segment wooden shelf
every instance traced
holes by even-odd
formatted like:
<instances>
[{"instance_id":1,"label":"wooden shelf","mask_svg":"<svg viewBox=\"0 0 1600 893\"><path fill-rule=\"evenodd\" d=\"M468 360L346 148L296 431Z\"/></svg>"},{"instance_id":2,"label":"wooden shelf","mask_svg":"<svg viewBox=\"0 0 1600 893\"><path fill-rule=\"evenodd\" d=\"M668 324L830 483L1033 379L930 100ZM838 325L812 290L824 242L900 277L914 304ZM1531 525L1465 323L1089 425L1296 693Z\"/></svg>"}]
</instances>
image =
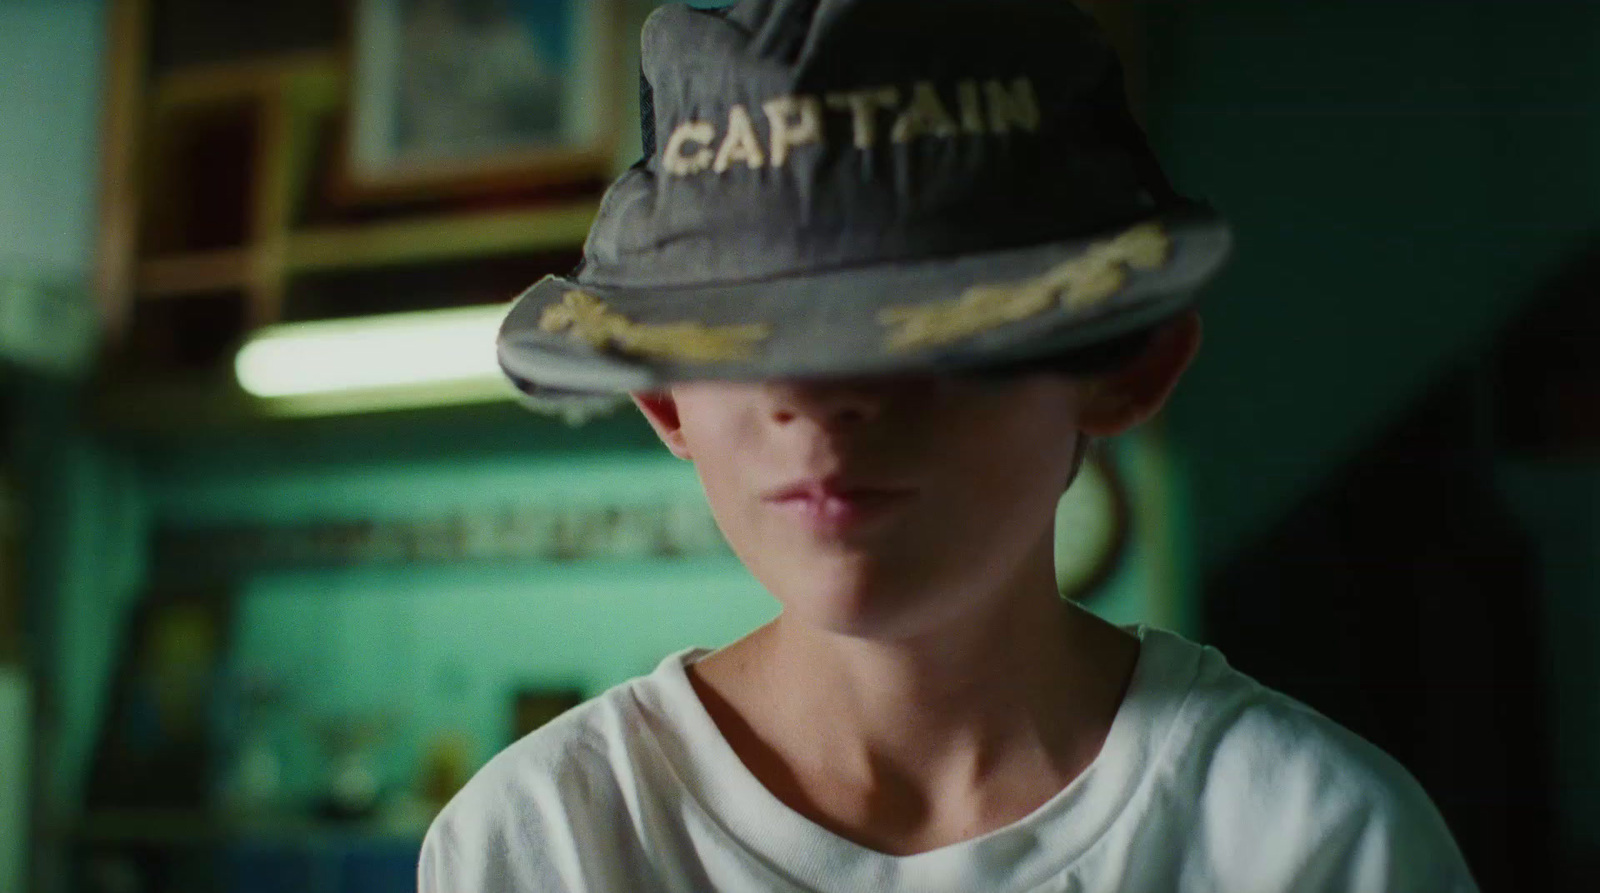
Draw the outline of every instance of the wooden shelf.
<instances>
[{"instance_id":1,"label":"wooden shelf","mask_svg":"<svg viewBox=\"0 0 1600 893\"><path fill-rule=\"evenodd\" d=\"M351 65L342 49L288 50L227 62L179 62L158 71L152 68L158 47L151 43L154 0L116 0L112 43L115 74L108 132L100 286L109 366L97 392L105 423L140 428L157 417L161 426L253 424L285 409L242 395L231 381L230 351L253 331L285 319L308 320L439 308L504 299L547 273L567 270L581 249L600 204L596 182L499 184L493 193L436 194L428 190L389 201L351 193L343 160ZM482 404L510 399L496 392L443 389L425 398L441 403ZM343 411L369 412L368 400L358 399Z\"/></svg>"},{"instance_id":2,"label":"wooden shelf","mask_svg":"<svg viewBox=\"0 0 1600 893\"><path fill-rule=\"evenodd\" d=\"M389 223L320 228L291 233L287 241L286 268L291 273L349 269L488 256L518 252L536 252L581 247L599 206L597 200L530 209L451 215Z\"/></svg>"},{"instance_id":3,"label":"wooden shelf","mask_svg":"<svg viewBox=\"0 0 1600 893\"><path fill-rule=\"evenodd\" d=\"M287 237L283 273L292 274L366 268L580 248L598 208L598 201L584 201L542 208L449 215L396 222L313 228L292 233ZM136 291L142 300L219 291L249 289L255 282L263 247L253 246L155 256L139 262Z\"/></svg>"},{"instance_id":4,"label":"wooden shelf","mask_svg":"<svg viewBox=\"0 0 1600 893\"><path fill-rule=\"evenodd\" d=\"M184 253L154 257L140 262L137 277L137 291L141 298L153 298L246 288L250 280L253 263L253 251L246 248Z\"/></svg>"},{"instance_id":5,"label":"wooden shelf","mask_svg":"<svg viewBox=\"0 0 1600 893\"><path fill-rule=\"evenodd\" d=\"M198 106L203 106L251 98L269 98L284 90L316 85L319 93L336 97L344 77L345 66L341 55L333 52L305 52L274 58L194 66L160 75L151 84L151 106L157 113Z\"/></svg>"}]
</instances>

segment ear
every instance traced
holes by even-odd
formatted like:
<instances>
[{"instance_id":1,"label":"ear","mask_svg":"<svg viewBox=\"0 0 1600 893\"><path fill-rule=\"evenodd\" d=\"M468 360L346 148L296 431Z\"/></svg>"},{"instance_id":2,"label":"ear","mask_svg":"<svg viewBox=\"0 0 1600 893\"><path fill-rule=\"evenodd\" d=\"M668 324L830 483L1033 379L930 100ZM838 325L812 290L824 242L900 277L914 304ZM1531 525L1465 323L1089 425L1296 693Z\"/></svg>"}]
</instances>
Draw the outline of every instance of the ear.
<instances>
[{"instance_id":1,"label":"ear","mask_svg":"<svg viewBox=\"0 0 1600 893\"><path fill-rule=\"evenodd\" d=\"M1148 420L1161 410L1179 380L1196 355L1201 341L1201 323L1197 313L1189 311L1158 328L1140 354L1118 371L1091 379L1087 398L1080 414L1080 428L1090 436L1105 437L1118 435Z\"/></svg>"},{"instance_id":2,"label":"ear","mask_svg":"<svg viewBox=\"0 0 1600 893\"><path fill-rule=\"evenodd\" d=\"M669 391L664 390L657 392L636 392L629 395L663 443L676 458L687 460L692 458L683 434L677 404Z\"/></svg>"}]
</instances>

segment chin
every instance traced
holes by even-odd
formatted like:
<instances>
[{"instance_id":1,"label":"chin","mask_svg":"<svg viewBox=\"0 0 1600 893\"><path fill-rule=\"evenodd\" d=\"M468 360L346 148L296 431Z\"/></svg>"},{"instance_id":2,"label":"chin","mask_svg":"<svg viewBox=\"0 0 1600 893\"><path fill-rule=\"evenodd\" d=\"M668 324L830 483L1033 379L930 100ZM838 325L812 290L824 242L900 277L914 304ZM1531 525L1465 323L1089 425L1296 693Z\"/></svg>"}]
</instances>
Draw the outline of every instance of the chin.
<instances>
[{"instance_id":1,"label":"chin","mask_svg":"<svg viewBox=\"0 0 1600 893\"><path fill-rule=\"evenodd\" d=\"M808 627L845 636L882 639L904 637L925 628L938 619L930 598L931 588L909 575L884 569L869 569L856 566L827 566L830 562L818 561L799 573L786 576L784 584L767 587L783 606L785 616Z\"/></svg>"}]
</instances>

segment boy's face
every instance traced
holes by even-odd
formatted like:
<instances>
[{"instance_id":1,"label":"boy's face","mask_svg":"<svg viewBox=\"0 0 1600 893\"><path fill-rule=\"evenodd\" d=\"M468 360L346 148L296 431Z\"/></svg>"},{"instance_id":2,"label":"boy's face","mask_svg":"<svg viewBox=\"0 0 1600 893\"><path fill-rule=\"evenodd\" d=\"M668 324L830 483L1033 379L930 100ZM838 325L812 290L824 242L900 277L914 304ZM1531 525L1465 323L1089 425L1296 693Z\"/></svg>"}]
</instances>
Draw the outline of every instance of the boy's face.
<instances>
[{"instance_id":1,"label":"boy's face","mask_svg":"<svg viewBox=\"0 0 1600 893\"><path fill-rule=\"evenodd\" d=\"M833 631L867 635L907 635L961 613L963 593L992 593L1005 576L1049 556L1056 503L1073 470L1083 386L1065 378L1037 376L989 384L930 378L815 384L699 383L673 387L668 396L676 411L677 435L668 444L695 464L713 513L734 551L791 616Z\"/></svg>"},{"instance_id":2,"label":"boy's face","mask_svg":"<svg viewBox=\"0 0 1600 893\"><path fill-rule=\"evenodd\" d=\"M1053 585L1053 523L1057 502L1073 473L1081 436L1115 434L1156 411L1199 341L1196 321L1185 344L1159 337L1149 354L1175 351L1176 361L1109 379L1076 380L1044 373L985 382L934 376L819 383L691 383L634 398L673 453L694 462L714 515L735 553L794 618L834 632L896 638L917 635L964 616L1001 592L1026 592Z\"/></svg>"}]
</instances>

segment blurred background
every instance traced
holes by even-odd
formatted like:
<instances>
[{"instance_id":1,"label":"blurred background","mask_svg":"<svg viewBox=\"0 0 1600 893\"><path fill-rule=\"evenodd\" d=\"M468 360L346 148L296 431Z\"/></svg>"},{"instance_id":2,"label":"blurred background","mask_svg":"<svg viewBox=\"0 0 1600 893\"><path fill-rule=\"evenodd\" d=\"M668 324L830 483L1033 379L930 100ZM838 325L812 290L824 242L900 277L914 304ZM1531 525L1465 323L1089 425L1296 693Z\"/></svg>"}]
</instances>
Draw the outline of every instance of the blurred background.
<instances>
[{"instance_id":1,"label":"blurred background","mask_svg":"<svg viewBox=\"0 0 1600 893\"><path fill-rule=\"evenodd\" d=\"M560 420L521 411L494 376L488 341L508 299L541 275L572 268L604 183L638 154L635 38L650 0L0 0L0 891L412 891L416 846L433 813L490 755L557 713L690 645L719 646L775 612L722 544L693 479L629 412ZM1436 799L1486 890L1587 889L1600 865L1600 97L1600 4L1585 2L1150 0L1092 3L1128 64L1131 95L1180 190L1212 200L1236 222L1237 260L1207 298L1204 354L1161 421L1107 448L1062 508L1062 591L1115 621L1156 623L1221 648L1235 666L1305 701L1393 753Z\"/></svg>"}]
</instances>

